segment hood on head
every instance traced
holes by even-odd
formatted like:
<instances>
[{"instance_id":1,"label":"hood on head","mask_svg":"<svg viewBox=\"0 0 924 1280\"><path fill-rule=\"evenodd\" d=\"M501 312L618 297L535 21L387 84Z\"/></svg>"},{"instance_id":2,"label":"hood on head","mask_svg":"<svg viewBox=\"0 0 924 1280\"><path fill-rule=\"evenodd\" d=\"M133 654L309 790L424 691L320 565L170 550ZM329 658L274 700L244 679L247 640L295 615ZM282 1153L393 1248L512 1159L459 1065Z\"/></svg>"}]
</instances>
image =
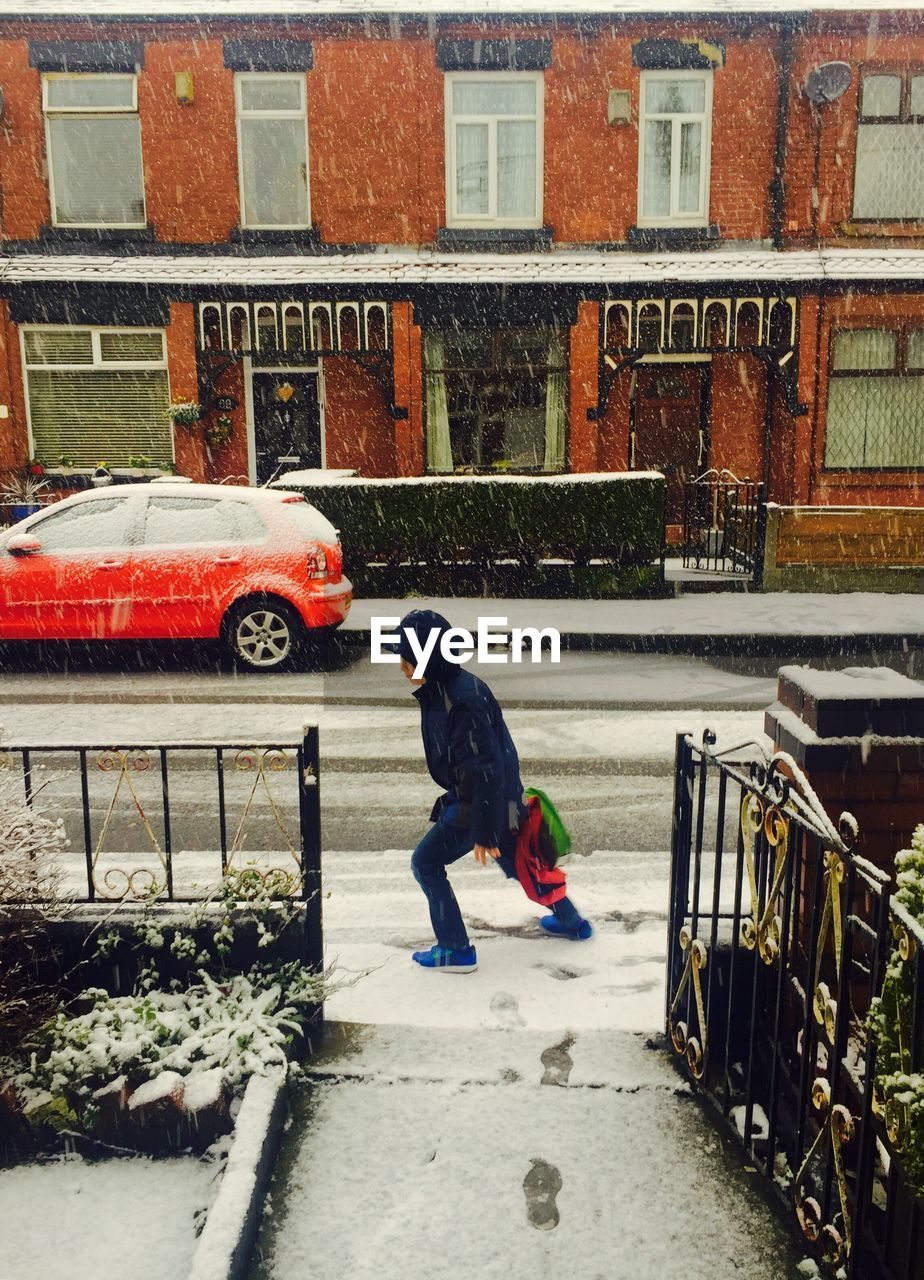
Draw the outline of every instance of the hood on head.
<instances>
[{"instance_id":1,"label":"hood on head","mask_svg":"<svg viewBox=\"0 0 924 1280\"><path fill-rule=\"evenodd\" d=\"M425 665L423 673L429 684L445 684L459 672L458 664L448 662L440 652L441 636L451 629L451 625L443 616L432 610L422 609L411 611L402 618L399 625L400 639L397 647L399 655L416 666L419 657L412 648L406 632L411 629L416 636L421 650L426 645L432 631L436 631L438 636L435 647Z\"/></svg>"}]
</instances>

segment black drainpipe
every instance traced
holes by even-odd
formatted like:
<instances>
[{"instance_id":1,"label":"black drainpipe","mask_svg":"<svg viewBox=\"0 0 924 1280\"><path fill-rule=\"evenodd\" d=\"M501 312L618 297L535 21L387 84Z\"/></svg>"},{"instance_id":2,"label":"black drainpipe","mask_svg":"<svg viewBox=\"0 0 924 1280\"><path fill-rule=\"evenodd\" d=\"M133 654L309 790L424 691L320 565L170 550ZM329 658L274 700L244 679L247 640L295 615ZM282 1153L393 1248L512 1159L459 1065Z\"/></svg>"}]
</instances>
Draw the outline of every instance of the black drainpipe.
<instances>
[{"instance_id":1,"label":"black drainpipe","mask_svg":"<svg viewBox=\"0 0 924 1280\"><path fill-rule=\"evenodd\" d=\"M789 108L789 84L793 60L794 24L784 21L781 31L780 63L774 169L774 174L769 186L771 226L771 237L774 248L781 249L785 203L785 171Z\"/></svg>"}]
</instances>

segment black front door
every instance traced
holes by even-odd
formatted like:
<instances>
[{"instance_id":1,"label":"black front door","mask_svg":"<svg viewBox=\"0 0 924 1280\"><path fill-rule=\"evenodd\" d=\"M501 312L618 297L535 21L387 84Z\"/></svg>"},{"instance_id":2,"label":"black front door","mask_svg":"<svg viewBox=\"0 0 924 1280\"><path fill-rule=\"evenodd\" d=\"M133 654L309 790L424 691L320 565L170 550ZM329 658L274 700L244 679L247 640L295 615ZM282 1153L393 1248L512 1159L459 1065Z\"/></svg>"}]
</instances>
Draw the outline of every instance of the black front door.
<instances>
[{"instance_id":1,"label":"black front door","mask_svg":"<svg viewBox=\"0 0 924 1280\"><path fill-rule=\"evenodd\" d=\"M275 474L295 468L319 468L322 464L318 374L292 370L275 373L253 372L252 383L257 484L263 484Z\"/></svg>"}]
</instances>

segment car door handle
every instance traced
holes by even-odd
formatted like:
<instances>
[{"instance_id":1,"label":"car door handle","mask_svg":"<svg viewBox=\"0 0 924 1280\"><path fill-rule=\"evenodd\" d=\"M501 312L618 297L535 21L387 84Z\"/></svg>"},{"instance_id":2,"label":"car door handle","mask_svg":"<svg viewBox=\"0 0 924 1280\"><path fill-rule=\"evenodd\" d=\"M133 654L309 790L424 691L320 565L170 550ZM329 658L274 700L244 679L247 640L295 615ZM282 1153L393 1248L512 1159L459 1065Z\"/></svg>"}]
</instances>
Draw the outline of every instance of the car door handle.
<instances>
[{"instance_id":1,"label":"car door handle","mask_svg":"<svg viewBox=\"0 0 924 1280\"><path fill-rule=\"evenodd\" d=\"M222 555L215 557L213 562L217 564L240 564L240 557L232 555Z\"/></svg>"},{"instance_id":2,"label":"car door handle","mask_svg":"<svg viewBox=\"0 0 924 1280\"><path fill-rule=\"evenodd\" d=\"M119 560L111 559L98 562L98 567L107 570L123 568L125 564L125 560Z\"/></svg>"}]
</instances>

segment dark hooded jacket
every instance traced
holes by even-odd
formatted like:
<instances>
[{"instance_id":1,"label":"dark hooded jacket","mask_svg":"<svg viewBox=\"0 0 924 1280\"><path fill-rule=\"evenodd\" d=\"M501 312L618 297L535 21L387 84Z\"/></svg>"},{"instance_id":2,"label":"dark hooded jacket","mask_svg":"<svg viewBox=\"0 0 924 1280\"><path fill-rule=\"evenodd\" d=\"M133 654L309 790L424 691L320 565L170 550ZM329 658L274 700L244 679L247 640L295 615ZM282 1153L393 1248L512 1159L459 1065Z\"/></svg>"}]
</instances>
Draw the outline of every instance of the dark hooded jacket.
<instances>
[{"instance_id":1,"label":"dark hooded jacket","mask_svg":"<svg viewBox=\"0 0 924 1280\"><path fill-rule=\"evenodd\" d=\"M525 816L518 756L499 706L489 687L462 665L448 662L439 651L439 639L423 671L427 682L413 692L421 707L421 725L426 761L432 779L445 790L430 815L433 821L444 815L453 823L468 827L473 843L489 847L510 846L510 834ZM413 610L400 621L399 655L416 665L417 659L404 632L412 628L422 648L434 628L440 636L452 628L446 619L432 610Z\"/></svg>"}]
</instances>

